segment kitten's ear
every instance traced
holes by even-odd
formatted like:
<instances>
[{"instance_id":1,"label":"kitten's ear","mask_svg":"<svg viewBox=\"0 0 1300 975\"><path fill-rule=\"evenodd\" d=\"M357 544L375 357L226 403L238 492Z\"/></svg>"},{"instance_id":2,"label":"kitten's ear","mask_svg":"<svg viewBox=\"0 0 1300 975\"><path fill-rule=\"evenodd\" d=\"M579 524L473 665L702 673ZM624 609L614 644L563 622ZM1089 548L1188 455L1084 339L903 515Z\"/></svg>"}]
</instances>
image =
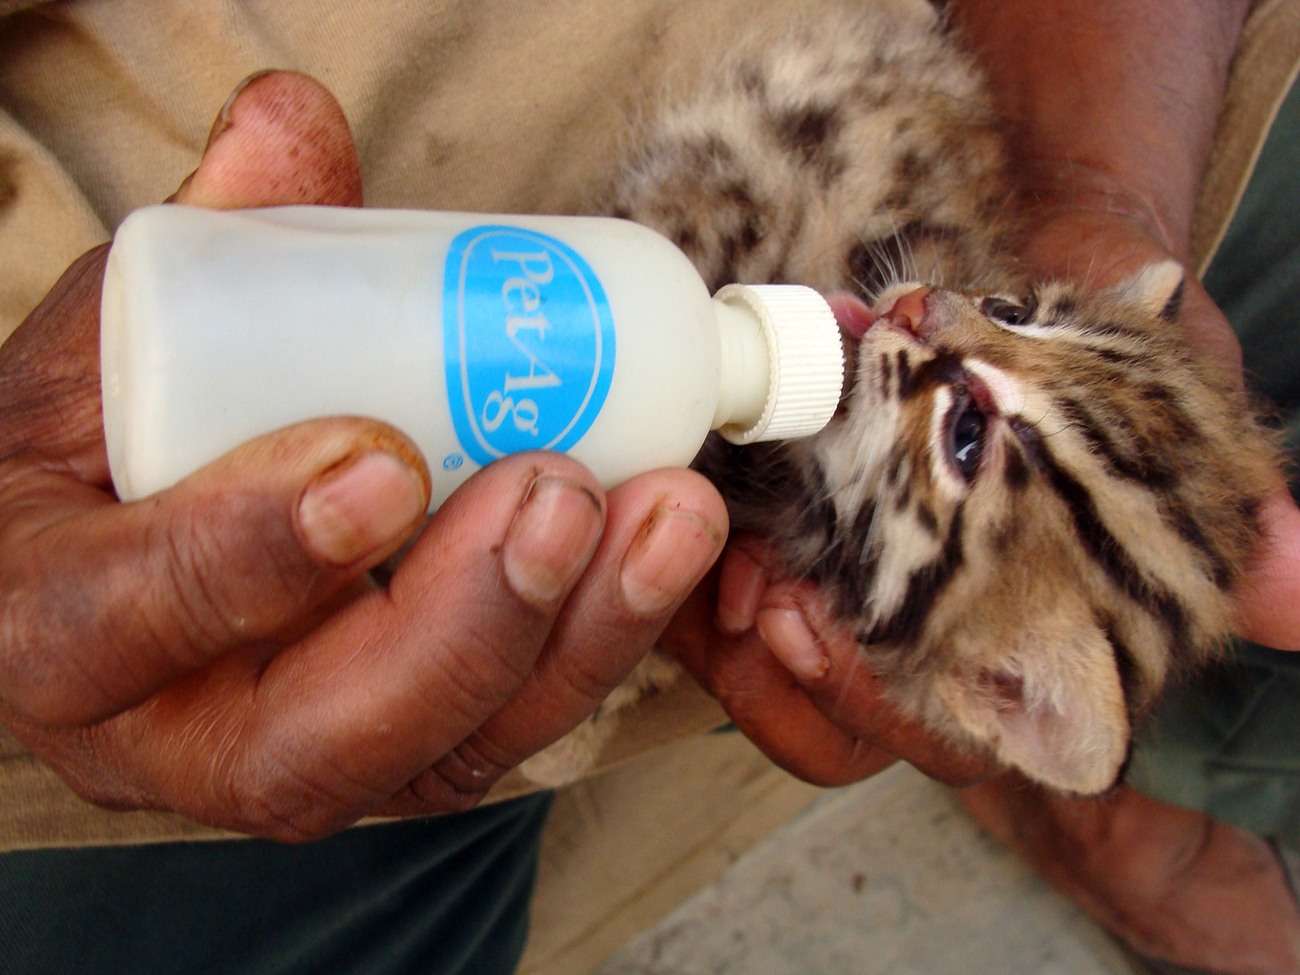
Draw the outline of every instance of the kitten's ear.
<instances>
[{"instance_id":1,"label":"kitten's ear","mask_svg":"<svg viewBox=\"0 0 1300 975\"><path fill-rule=\"evenodd\" d=\"M1179 262L1172 260L1165 260L1148 265L1133 278L1116 289L1117 294L1128 302L1134 303L1170 321L1175 320L1181 308L1185 285L1185 270Z\"/></svg>"},{"instance_id":2,"label":"kitten's ear","mask_svg":"<svg viewBox=\"0 0 1300 975\"><path fill-rule=\"evenodd\" d=\"M1002 763L1018 768L1030 778L1070 793L1095 794L1113 785L1126 758L1130 735L1128 715L1113 651L1105 634L1091 620L1080 625L1068 620L1047 621L1023 639L1012 653L998 652L996 667L950 673L941 678L938 690L965 731L991 748Z\"/></svg>"}]
</instances>

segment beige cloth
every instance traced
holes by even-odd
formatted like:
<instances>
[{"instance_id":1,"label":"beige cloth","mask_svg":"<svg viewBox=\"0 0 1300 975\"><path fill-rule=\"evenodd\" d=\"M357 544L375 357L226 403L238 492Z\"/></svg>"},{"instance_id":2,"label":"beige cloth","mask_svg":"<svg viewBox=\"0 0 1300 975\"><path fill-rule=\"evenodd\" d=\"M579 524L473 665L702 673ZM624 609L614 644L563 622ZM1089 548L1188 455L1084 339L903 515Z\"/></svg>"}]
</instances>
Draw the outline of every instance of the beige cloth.
<instances>
[{"instance_id":1,"label":"beige cloth","mask_svg":"<svg viewBox=\"0 0 1300 975\"><path fill-rule=\"evenodd\" d=\"M78 254L104 240L130 209L168 197L197 162L214 115L240 78L269 66L304 71L324 81L339 97L357 139L368 205L508 212L572 212L617 159L621 138L649 95L688 84L739 31L776 28L789 17L838 0L532 0L359 0L343 4L310 0L200 0L172 4L135 0L40 4L25 0L0 0L0 339L9 334ZM539 922L524 965L529 973L580 971L724 867L739 852L807 802L814 792L771 768L737 735L690 738L724 719L716 705L685 680L629 717L601 761L606 768L671 741L684 742L566 791L548 828L538 895ZM1193 236L1197 265L1202 268L1235 206L1266 129L1300 61L1300 0L1257 2L1241 44ZM108 813L85 804L5 733L0 732L0 849L222 836L166 813ZM923 0L878 0L919 16L931 16ZM526 787L516 777L500 783L496 798ZM542 905L560 902L571 909L551 918ZM577 904L573 891L598 892Z\"/></svg>"}]
</instances>

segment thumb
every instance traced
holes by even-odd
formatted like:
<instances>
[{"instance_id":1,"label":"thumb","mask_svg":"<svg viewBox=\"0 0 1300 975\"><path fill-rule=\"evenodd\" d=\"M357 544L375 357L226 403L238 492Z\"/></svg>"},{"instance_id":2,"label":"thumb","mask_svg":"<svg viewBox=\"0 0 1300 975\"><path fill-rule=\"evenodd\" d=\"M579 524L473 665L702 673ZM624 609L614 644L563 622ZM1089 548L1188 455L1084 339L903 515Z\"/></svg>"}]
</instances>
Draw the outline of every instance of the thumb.
<instances>
[{"instance_id":1,"label":"thumb","mask_svg":"<svg viewBox=\"0 0 1300 975\"><path fill-rule=\"evenodd\" d=\"M355 148L340 106L324 88L306 76L285 72L257 74L239 85L219 114L200 165L171 199L176 202L216 209L293 204L361 205L359 166ZM71 463L87 483L107 484L108 473L102 433L99 325L100 291L107 250L100 247L82 255L5 343L0 370L0 458L28 449Z\"/></svg>"},{"instance_id":2,"label":"thumb","mask_svg":"<svg viewBox=\"0 0 1300 975\"><path fill-rule=\"evenodd\" d=\"M107 495L69 476L61 464L24 453L0 463L0 592L25 594L0 604L0 630L7 636L0 658L0 687L9 708L40 726L85 724L118 713L236 648L275 640L356 576L394 552L422 523L429 496L428 474L413 444L390 426L358 417L307 422L272 433L238 448L168 490L131 504L114 504Z\"/></svg>"},{"instance_id":3,"label":"thumb","mask_svg":"<svg viewBox=\"0 0 1300 975\"><path fill-rule=\"evenodd\" d=\"M229 209L300 204L360 206L362 201L360 169L356 148L340 105L321 84L304 75L281 70L252 75L238 85L218 114L198 168L185 181L169 201L214 209Z\"/></svg>"},{"instance_id":4,"label":"thumb","mask_svg":"<svg viewBox=\"0 0 1300 975\"><path fill-rule=\"evenodd\" d=\"M1260 517L1266 539L1264 556L1242 585L1238 604L1241 621L1239 635L1258 644L1285 650L1300 650L1300 509L1288 494L1279 494L1261 510Z\"/></svg>"}]
</instances>

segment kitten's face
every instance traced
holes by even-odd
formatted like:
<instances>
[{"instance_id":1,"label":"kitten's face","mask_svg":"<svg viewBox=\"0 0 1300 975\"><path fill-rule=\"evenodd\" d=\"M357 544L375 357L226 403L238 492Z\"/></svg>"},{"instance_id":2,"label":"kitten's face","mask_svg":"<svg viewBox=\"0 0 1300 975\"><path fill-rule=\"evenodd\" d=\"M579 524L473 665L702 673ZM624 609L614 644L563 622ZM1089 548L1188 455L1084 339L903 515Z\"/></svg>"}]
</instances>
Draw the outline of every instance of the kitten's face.
<instances>
[{"instance_id":1,"label":"kitten's face","mask_svg":"<svg viewBox=\"0 0 1300 975\"><path fill-rule=\"evenodd\" d=\"M1133 717L1163 684L1172 661L1194 659L1224 637L1232 619L1231 591L1256 543L1255 512L1275 481L1269 448L1245 416L1242 395L1166 338L1181 284L1180 268L1157 264L1119 291L1094 295L1052 284L1025 296L967 296L910 285L891 287L875 303L879 318L860 336L857 377L845 411L822 435L808 442L836 516L834 555L828 562L811 551L791 554L811 575L835 585L869 655L908 706L1043 781L1073 791L1096 792L1112 784L1126 756Z\"/></svg>"}]
</instances>

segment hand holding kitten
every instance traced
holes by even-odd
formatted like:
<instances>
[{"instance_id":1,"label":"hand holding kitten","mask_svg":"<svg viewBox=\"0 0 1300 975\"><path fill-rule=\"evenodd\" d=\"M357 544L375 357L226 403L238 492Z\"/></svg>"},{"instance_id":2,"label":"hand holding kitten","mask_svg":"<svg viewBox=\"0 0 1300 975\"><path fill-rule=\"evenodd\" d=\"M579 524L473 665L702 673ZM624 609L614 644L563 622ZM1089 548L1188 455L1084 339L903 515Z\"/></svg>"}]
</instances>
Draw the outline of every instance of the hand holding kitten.
<instances>
[{"instance_id":1,"label":"hand holding kitten","mask_svg":"<svg viewBox=\"0 0 1300 975\"><path fill-rule=\"evenodd\" d=\"M1170 258L1173 247L1165 239L1151 211L1100 175L1071 166L1071 179L1076 186L1045 209L1027 250L1027 257L1046 277L1080 277L1091 287L1103 287L1121 280L1143 265ZM1240 589L1238 636L1281 650L1300 650L1300 510L1289 493L1277 494L1260 515L1269 541L1266 550ZM1185 280L1184 298L1178 322L1189 344L1207 352L1238 383L1242 382L1241 348L1230 324L1196 278L1190 275Z\"/></svg>"},{"instance_id":2,"label":"hand holding kitten","mask_svg":"<svg viewBox=\"0 0 1300 975\"><path fill-rule=\"evenodd\" d=\"M733 720L772 760L797 776L822 785L845 784L870 776L900 758L948 784L968 784L998 769L992 759L956 750L926 729L901 717L863 661L860 644L834 614L834 600L808 583L775 578L778 558L756 538L732 544L723 556L716 595L715 642L697 638L709 607L694 605L700 593L678 615L697 614L679 633L676 621L666 634L679 660L721 701ZM1044 278L1067 279L1084 268L1088 287L1104 288L1130 277L1137 269L1171 256L1139 217L1117 209L1122 194L1113 186L1103 197L1090 185L1045 211L1025 253ZM1279 494L1262 513L1272 543L1241 588L1239 635L1279 649L1300 649L1300 511L1288 494ZM1206 350L1240 381L1240 350L1230 325L1197 281L1189 277L1179 322L1190 343Z\"/></svg>"},{"instance_id":3,"label":"hand holding kitten","mask_svg":"<svg viewBox=\"0 0 1300 975\"><path fill-rule=\"evenodd\" d=\"M1000 113L1011 122L1035 228L1026 248L1030 263L1045 274L1105 286L1145 263L1171 257L1187 263L1193 214L1239 35L1251 4L1246 0L1214 4L1126 2L1081 5L1062 0L952 0L951 17L987 73ZM1273 544L1242 589L1240 636L1281 649L1300 649L1300 512L1290 497L1280 494L1262 514ZM1180 321L1190 344L1206 350L1235 378L1241 375L1240 349L1230 326L1197 281L1189 276Z\"/></svg>"}]
</instances>

